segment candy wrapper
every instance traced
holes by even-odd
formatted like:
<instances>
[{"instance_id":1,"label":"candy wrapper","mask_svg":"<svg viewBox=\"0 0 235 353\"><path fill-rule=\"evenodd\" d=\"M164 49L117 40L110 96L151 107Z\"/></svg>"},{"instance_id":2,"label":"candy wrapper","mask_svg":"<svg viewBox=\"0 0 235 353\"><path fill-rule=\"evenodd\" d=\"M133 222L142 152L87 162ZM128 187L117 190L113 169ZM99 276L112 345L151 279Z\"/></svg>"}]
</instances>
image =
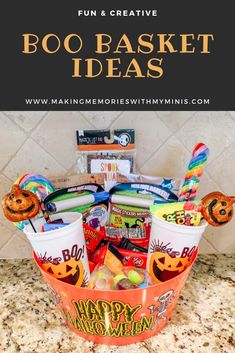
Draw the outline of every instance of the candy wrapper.
<instances>
[{"instance_id":1,"label":"candy wrapper","mask_svg":"<svg viewBox=\"0 0 235 353\"><path fill-rule=\"evenodd\" d=\"M166 203L162 204L158 204L150 206L150 210L153 215L157 217L165 220L165 221L181 225L194 226L199 226L202 216L202 206L200 201L186 201L188 202Z\"/></svg>"},{"instance_id":2,"label":"candy wrapper","mask_svg":"<svg viewBox=\"0 0 235 353\"><path fill-rule=\"evenodd\" d=\"M146 288L153 285L155 283L145 269L137 269L134 267L125 267L117 274L110 270L111 269L104 265L98 265L94 270L91 276L91 279L89 283L89 288L99 290L127 290L141 288Z\"/></svg>"},{"instance_id":3,"label":"candy wrapper","mask_svg":"<svg viewBox=\"0 0 235 353\"><path fill-rule=\"evenodd\" d=\"M96 250L92 253L90 258L92 262L96 263L94 264L104 263L104 259L107 251L108 245L108 241L103 239L98 246Z\"/></svg>"},{"instance_id":4,"label":"candy wrapper","mask_svg":"<svg viewBox=\"0 0 235 353\"><path fill-rule=\"evenodd\" d=\"M123 257L122 262L124 265L125 266L130 266L139 268L146 269L147 258L147 254L142 252L137 251L133 251L119 248L118 250L119 252Z\"/></svg>"},{"instance_id":5,"label":"candy wrapper","mask_svg":"<svg viewBox=\"0 0 235 353\"><path fill-rule=\"evenodd\" d=\"M118 274L122 271L123 267L123 262L122 264L123 258L123 257L116 248L116 247L109 243L107 249L104 260L104 263L113 273Z\"/></svg>"},{"instance_id":6,"label":"candy wrapper","mask_svg":"<svg viewBox=\"0 0 235 353\"><path fill-rule=\"evenodd\" d=\"M85 239L87 248L88 258L92 257L91 256L91 255L98 246L101 241L102 240L106 237L104 229L103 231L98 231L87 224L84 224L83 226Z\"/></svg>"},{"instance_id":7,"label":"candy wrapper","mask_svg":"<svg viewBox=\"0 0 235 353\"><path fill-rule=\"evenodd\" d=\"M144 227L132 228L120 228L108 226L105 227L106 235L107 239L115 245L119 245L120 242L123 237L128 239L132 241L133 243L138 245L144 248L148 248L150 233L150 229L151 229L150 225L144 225Z\"/></svg>"},{"instance_id":8,"label":"candy wrapper","mask_svg":"<svg viewBox=\"0 0 235 353\"><path fill-rule=\"evenodd\" d=\"M140 245L133 241L131 241L128 239L124 237L123 237L120 243L119 242L119 246L120 248L134 251L138 251L141 252L146 253L148 252L146 248L141 247Z\"/></svg>"},{"instance_id":9,"label":"candy wrapper","mask_svg":"<svg viewBox=\"0 0 235 353\"><path fill-rule=\"evenodd\" d=\"M115 271L112 266L117 267L118 273L123 266L133 266L145 269L147 260L147 250L143 248L136 246L132 243L128 246L126 243L122 242L118 248L111 243L102 245L92 254L91 258L93 262L97 264L101 264L105 263L114 273ZM133 250L128 249L129 246Z\"/></svg>"},{"instance_id":10,"label":"candy wrapper","mask_svg":"<svg viewBox=\"0 0 235 353\"><path fill-rule=\"evenodd\" d=\"M125 234L132 234L132 238L134 233L136 238L146 238L147 234L147 229L150 225L151 221L151 216L150 211L144 208L137 207L110 203L109 208L109 226L112 227L112 231L110 232L111 228L108 228L108 235L110 234L114 235L114 228L122 228L122 234L126 228ZM121 234L116 231L116 235Z\"/></svg>"}]
</instances>

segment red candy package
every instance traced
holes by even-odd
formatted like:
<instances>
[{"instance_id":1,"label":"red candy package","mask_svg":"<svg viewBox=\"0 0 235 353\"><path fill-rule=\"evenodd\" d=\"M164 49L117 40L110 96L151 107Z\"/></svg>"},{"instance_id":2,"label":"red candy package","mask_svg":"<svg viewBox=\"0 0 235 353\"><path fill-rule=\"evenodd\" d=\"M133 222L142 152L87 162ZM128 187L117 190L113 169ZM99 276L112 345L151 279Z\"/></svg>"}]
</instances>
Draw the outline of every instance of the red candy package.
<instances>
[{"instance_id":1,"label":"red candy package","mask_svg":"<svg viewBox=\"0 0 235 353\"><path fill-rule=\"evenodd\" d=\"M123 237L120 242L119 244L119 248L134 251L145 253L149 252L148 251L145 247L140 246L137 242L131 241L128 239L124 237Z\"/></svg>"},{"instance_id":2,"label":"red candy package","mask_svg":"<svg viewBox=\"0 0 235 353\"><path fill-rule=\"evenodd\" d=\"M92 273L96 265L94 262L90 261L89 262L89 267L90 273Z\"/></svg>"},{"instance_id":3,"label":"red candy package","mask_svg":"<svg viewBox=\"0 0 235 353\"><path fill-rule=\"evenodd\" d=\"M147 253L125 249L118 248L113 245L114 244L109 243L100 247L92 254L91 258L94 263L99 264L97 263L103 264L106 258L107 261L107 255L109 252L109 258L111 258L112 259L108 262L112 261L114 265L115 264L116 258L120 261L121 261L124 266L129 266L141 268L145 269L146 267L147 257Z\"/></svg>"},{"instance_id":4,"label":"red candy package","mask_svg":"<svg viewBox=\"0 0 235 353\"><path fill-rule=\"evenodd\" d=\"M103 246L102 246L95 250L95 251L91 256L91 261L95 263L96 264L105 262L104 261L104 260L108 246L109 245L105 245Z\"/></svg>"},{"instance_id":5,"label":"red candy package","mask_svg":"<svg viewBox=\"0 0 235 353\"><path fill-rule=\"evenodd\" d=\"M89 260L91 256L91 255L98 246L102 239L103 240L105 237L105 232L102 230L98 231L91 227L87 224L84 224L83 226L85 239L86 243L88 258Z\"/></svg>"},{"instance_id":6,"label":"red candy package","mask_svg":"<svg viewBox=\"0 0 235 353\"><path fill-rule=\"evenodd\" d=\"M140 252L123 249L118 248L119 253L123 256L122 264L123 262L124 266L129 266L141 268L146 269L147 257L147 253Z\"/></svg>"},{"instance_id":7,"label":"red candy package","mask_svg":"<svg viewBox=\"0 0 235 353\"><path fill-rule=\"evenodd\" d=\"M126 238L130 240L131 240L131 242L137 245L147 249L149 244L149 240L151 227L149 226L144 225L144 227L142 228L134 228L136 229L131 228L127 229L128 228L119 228L108 226L105 227L106 234L106 238L113 244L117 246L118 246L122 238Z\"/></svg>"}]
</instances>

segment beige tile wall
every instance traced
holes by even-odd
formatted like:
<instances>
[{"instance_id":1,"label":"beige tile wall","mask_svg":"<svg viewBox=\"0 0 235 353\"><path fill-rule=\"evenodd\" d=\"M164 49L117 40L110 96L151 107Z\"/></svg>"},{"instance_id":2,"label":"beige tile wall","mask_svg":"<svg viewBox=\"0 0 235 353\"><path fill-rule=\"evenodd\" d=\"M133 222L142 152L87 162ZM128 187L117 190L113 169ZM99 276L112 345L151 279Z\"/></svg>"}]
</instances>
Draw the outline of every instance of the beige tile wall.
<instances>
[{"instance_id":1,"label":"beige tile wall","mask_svg":"<svg viewBox=\"0 0 235 353\"><path fill-rule=\"evenodd\" d=\"M76 170L76 149L75 130L80 129L135 127L137 135L137 170L142 173L169 177L184 175L194 144L200 141L206 142L210 149L210 154L204 175L201 183L200 196L212 191L220 190L228 194L235 194L235 112L0 112L0 196L4 195L18 176L28 172L39 173L46 176L55 175L63 175ZM0 257L31 257L31 250L23 233L18 232L12 224L5 220L0 210ZM218 229L210 227L201 242L200 251L204 253L219 252L225 252L230 253L235 251L235 220L229 224Z\"/></svg>"}]
</instances>

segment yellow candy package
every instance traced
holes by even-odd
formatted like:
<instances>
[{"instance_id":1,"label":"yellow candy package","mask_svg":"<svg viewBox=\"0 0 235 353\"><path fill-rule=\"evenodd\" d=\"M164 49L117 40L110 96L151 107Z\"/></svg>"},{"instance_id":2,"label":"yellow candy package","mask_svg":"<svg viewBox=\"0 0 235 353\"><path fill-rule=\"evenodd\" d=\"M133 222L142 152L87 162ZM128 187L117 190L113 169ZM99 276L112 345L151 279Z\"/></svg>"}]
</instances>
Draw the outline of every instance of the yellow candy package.
<instances>
[{"instance_id":1,"label":"yellow candy package","mask_svg":"<svg viewBox=\"0 0 235 353\"><path fill-rule=\"evenodd\" d=\"M167 203L155 204L150 206L150 210L153 215L168 222L169 222L181 225L192 226L199 226L202 216L201 211L202 207L200 201L188 201L186 202L179 202Z\"/></svg>"}]
</instances>

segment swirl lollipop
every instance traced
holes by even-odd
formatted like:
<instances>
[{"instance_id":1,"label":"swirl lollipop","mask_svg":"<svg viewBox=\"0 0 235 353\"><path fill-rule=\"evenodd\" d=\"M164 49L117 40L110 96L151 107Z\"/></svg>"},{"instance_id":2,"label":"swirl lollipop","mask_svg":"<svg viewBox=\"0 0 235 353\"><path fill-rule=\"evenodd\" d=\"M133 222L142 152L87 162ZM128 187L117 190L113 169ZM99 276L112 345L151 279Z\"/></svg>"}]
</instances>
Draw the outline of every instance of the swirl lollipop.
<instances>
[{"instance_id":1,"label":"swirl lollipop","mask_svg":"<svg viewBox=\"0 0 235 353\"><path fill-rule=\"evenodd\" d=\"M43 199L51 193L55 191L55 190L53 186L49 180L41 175L33 174L26 174L21 177L20 177L16 180L15 184L20 184L18 185L22 188L20 189L28 190L36 194L39 194L41 199Z\"/></svg>"},{"instance_id":2,"label":"swirl lollipop","mask_svg":"<svg viewBox=\"0 0 235 353\"><path fill-rule=\"evenodd\" d=\"M181 188L181 192L179 196L179 201L189 200L193 200L195 198L199 185L201 176L202 176L206 162L208 157L209 151L208 147L206 145L202 143L198 143L193 149L192 158L189 163L188 168L183 184Z\"/></svg>"},{"instance_id":3,"label":"swirl lollipop","mask_svg":"<svg viewBox=\"0 0 235 353\"><path fill-rule=\"evenodd\" d=\"M34 174L25 174L17 179L15 183L15 184L19 185L20 189L27 190L35 194L38 198L41 206L41 211L43 212L39 212L35 219L39 218L43 216L45 217L45 220L48 221L47 215L46 214L44 215L44 206L43 201L47 195L48 196L51 193L55 191L54 187L53 186L49 180L44 177L40 175ZM25 227L28 223L28 221L23 221L19 222L14 222L14 223L19 230L24 230Z\"/></svg>"}]
</instances>

